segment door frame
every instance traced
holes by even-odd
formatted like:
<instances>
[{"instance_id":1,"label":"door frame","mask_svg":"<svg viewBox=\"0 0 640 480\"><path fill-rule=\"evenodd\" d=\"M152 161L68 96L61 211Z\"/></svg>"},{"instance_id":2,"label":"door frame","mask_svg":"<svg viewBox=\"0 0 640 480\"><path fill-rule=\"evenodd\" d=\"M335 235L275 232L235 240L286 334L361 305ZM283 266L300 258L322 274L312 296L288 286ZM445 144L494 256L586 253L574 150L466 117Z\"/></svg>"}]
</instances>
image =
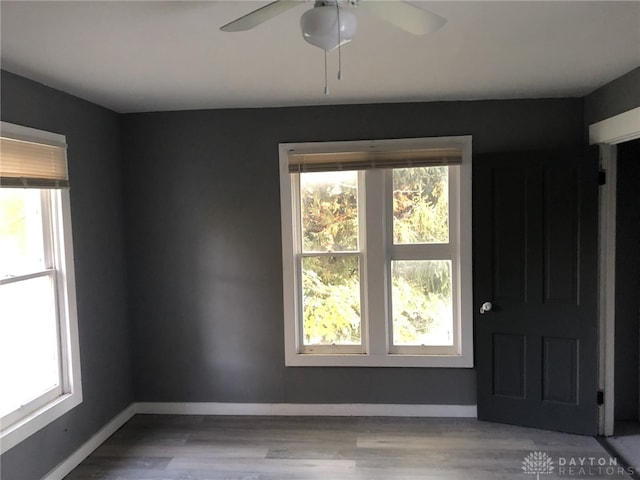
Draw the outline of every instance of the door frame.
<instances>
[{"instance_id":1,"label":"door frame","mask_svg":"<svg viewBox=\"0 0 640 480\"><path fill-rule=\"evenodd\" d=\"M589 145L600 145L600 168L606 171L606 182L600 190L599 209L599 316L598 324L599 332L599 388L604 391L604 405L600 407L598 434L610 437L614 432L614 413L615 397L614 393L615 339L615 263L616 217L617 149L619 143L640 138L640 107L638 107L590 125L589 130Z\"/></svg>"}]
</instances>

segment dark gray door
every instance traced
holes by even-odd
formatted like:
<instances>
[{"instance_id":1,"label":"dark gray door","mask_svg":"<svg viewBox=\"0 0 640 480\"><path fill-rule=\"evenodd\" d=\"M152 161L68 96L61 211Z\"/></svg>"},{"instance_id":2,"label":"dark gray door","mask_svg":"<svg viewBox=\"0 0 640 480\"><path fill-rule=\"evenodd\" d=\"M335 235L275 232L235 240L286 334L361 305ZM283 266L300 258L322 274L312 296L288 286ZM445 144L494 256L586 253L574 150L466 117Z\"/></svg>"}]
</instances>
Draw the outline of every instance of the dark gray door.
<instances>
[{"instance_id":1,"label":"dark gray door","mask_svg":"<svg viewBox=\"0 0 640 480\"><path fill-rule=\"evenodd\" d=\"M577 433L593 434L597 432L597 251L598 184L597 156L560 152L535 152L478 156L474 158L473 199L474 217L474 287L476 350L478 382L478 419ZM482 315L479 309L483 302L492 302L492 309Z\"/></svg>"}]
</instances>

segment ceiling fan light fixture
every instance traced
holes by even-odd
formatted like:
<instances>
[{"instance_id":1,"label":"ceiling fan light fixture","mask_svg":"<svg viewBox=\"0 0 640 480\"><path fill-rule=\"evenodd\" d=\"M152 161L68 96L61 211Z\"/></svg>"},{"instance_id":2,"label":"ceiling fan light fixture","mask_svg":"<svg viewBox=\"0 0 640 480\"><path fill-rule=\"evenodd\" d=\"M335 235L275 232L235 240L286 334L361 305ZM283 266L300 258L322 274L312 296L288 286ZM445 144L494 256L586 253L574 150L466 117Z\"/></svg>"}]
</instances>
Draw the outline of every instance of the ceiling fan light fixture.
<instances>
[{"instance_id":1,"label":"ceiling fan light fixture","mask_svg":"<svg viewBox=\"0 0 640 480\"><path fill-rule=\"evenodd\" d=\"M303 38L309 43L326 51L330 51L352 40L355 35L357 27L357 21L354 13L333 2L317 2L315 7L305 12L302 16L300 22Z\"/></svg>"}]
</instances>

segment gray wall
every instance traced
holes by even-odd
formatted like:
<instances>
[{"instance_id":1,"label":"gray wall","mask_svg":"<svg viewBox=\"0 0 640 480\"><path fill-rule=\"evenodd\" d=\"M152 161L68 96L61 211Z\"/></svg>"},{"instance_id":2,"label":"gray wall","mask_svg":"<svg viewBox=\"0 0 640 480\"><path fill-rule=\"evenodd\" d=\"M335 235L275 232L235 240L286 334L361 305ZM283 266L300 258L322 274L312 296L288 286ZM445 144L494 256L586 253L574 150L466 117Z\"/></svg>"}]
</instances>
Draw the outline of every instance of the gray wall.
<instances>
[{"instance_id":1,"label":"gray wall","mask_svg":"<svg viewBox=\"0 0 640 480\"><path fill-rule=\"evenodd\" d=\"M584 108L584 120L586 126L640 106L640 66L624 75L608 83L585 97Z\"/></svg>"},{"instance_id":2,"label":"gray wall","mask_svg":"<svg viewBox=\"0 0 640 480\"><path fill-rule=\"evenodd\" d=\"M640 313L640 188L640 139L619 145L618 152L617 215L616 234L615 353L615 420L638 420L640 405L639 399Z\"/></svg>"},{"instance_id":3,"label":"gray wall","mask_svg":"<svg viewBox=\"0 0 640 480\"><path fill-rule=\"evenodd\" d=\"M74 97L3 71L1 78L1 119L5 121L67 135L68 157L71 187L71 199L83 392L84 399L82 404L2 455L0 477L9 480L35 480L40 478L71 454L105 424L133 401L130 358L130 342L127 318L125 281L121 161L119 119L117 114Z\"/></svg>"},{"instance_id":4,"label":"gray wall","mask_svg":"<svg viewBox=\"0 0 640 480\"><path fill-rule=\"evenodd\" d=\"M365 139L472 134L476 153L579 147L583 145L583 101L579 99L460 102L240 110L219 110L120 115L3 71L2 76L2 120L65 134L68 140L82 364L85 400L83 404L2 456L2 478L36 480L69 455L131 401L289 402L314 403L349 402L475 404L475 373L473 369L284 368L279 192L277 143L286 142ZM604 108L596 91L586 100L593 111Z\"/></svg>"},{"instance_id":5,"label":"gray wall","mask_svg":"<svg viewBox=\"0 0 640 480\"><path fill-rule=\"evenodd\" d=\"M125 115L123 121L126 221L135 394L137 401L242 402L474 404L476 399L475 370L469 369L321 368L284 368L278 149L279 142L326 141L473 134L474 153L579 147L583 145L582 99L552 100L491 101L173 112Z\"/></svg>"}]
</instances>

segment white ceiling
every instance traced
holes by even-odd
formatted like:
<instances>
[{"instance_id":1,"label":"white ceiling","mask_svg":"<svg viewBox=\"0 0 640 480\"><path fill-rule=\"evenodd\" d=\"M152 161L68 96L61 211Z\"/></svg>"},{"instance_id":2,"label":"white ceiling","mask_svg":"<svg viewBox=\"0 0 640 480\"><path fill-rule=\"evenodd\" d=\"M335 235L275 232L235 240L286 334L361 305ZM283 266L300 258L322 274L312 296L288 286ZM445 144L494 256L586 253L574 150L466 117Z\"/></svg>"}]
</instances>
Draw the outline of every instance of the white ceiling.
<instances>
[{"instance_id":1,"label":"white ceiling","mask_svg":"<svg viewBox=\"0 0 640 480\"><path fill-rule=\"evenodd\" d=\"M359 25L356 39L342 49L344 80L337 81L337 52L329 53L330 95L323 95L323 52L303 41L299 29L299 17L312 4L304 3L248 32L224 33L218 27L268 2L240 1L68 1L0 1L2 68L121 112L240 107L253 107L418 101L582 96L640 65L640 1L596 1L492 2L476 1L410 2L449 19L441 31L425 36L413 36L361 10L356 11Z\"/></svg>"}]
</instances>

